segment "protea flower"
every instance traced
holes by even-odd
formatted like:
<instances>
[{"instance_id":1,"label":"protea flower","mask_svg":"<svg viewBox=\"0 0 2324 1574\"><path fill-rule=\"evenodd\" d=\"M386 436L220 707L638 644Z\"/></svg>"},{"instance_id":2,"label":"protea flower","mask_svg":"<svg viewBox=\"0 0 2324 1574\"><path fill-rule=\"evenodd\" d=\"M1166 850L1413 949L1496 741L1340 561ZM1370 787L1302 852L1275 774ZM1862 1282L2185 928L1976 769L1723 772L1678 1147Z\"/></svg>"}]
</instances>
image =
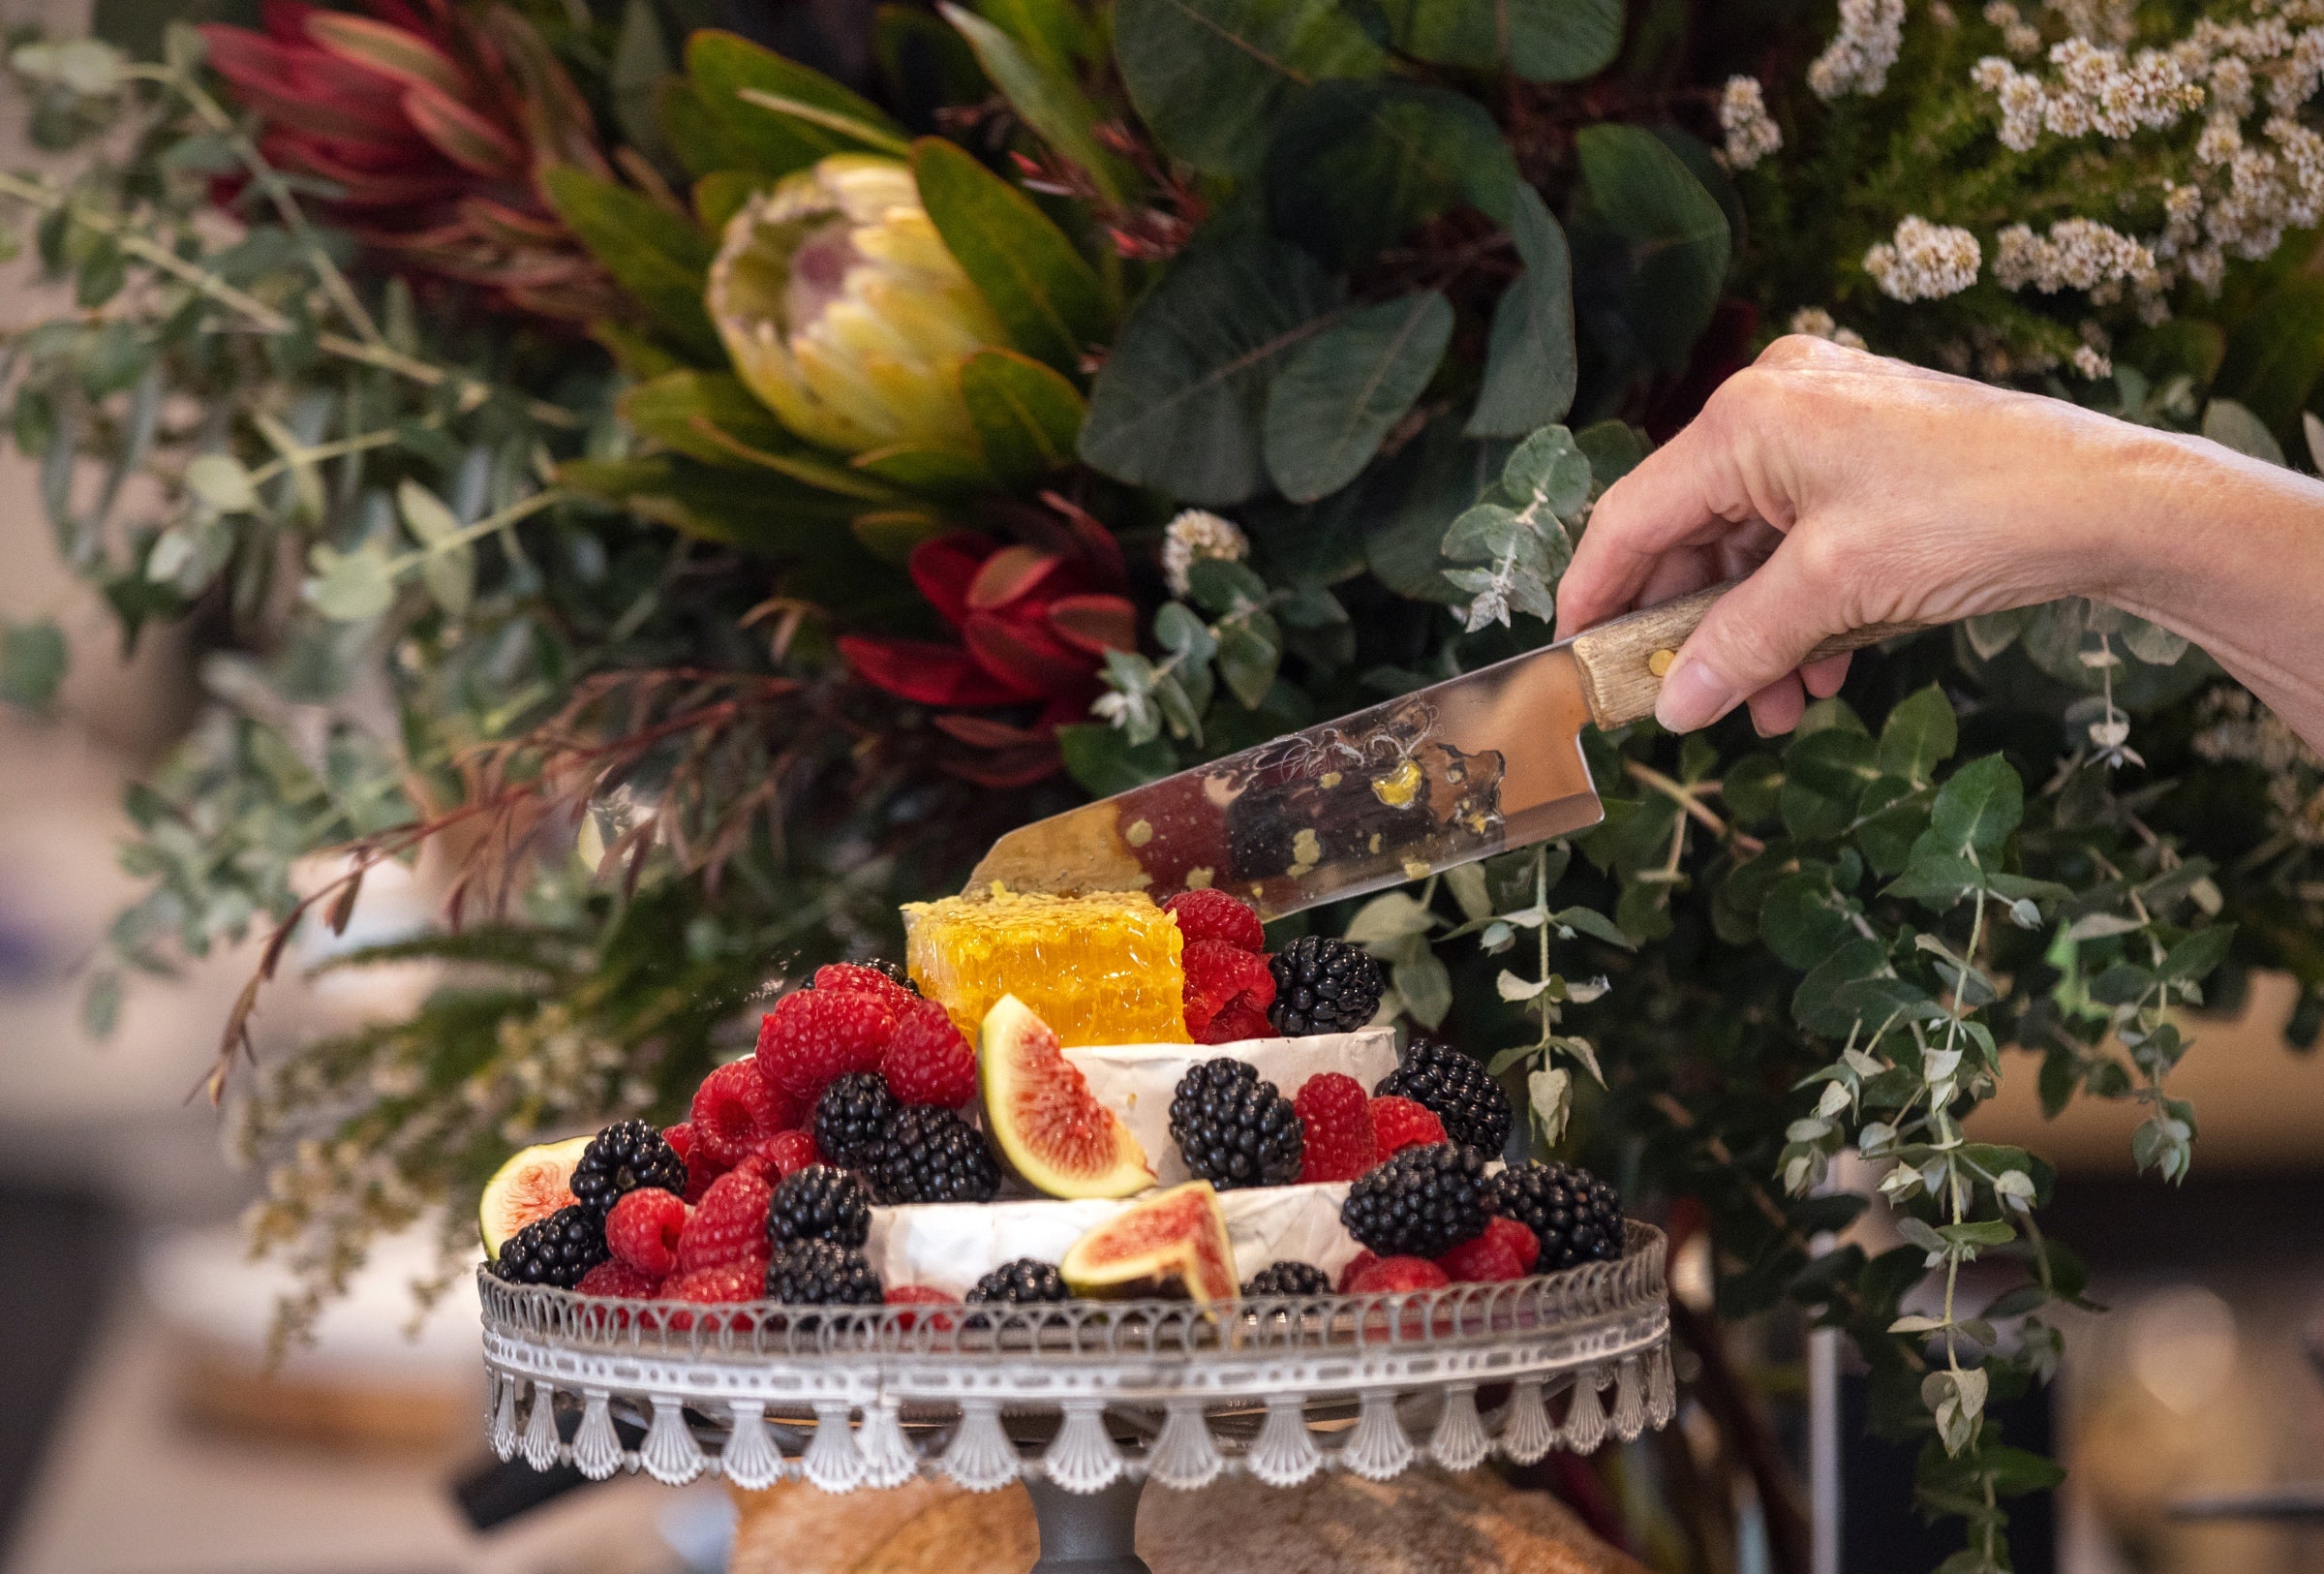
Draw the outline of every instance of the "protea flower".
<instances>
[{"instance_id":1,"label":"protea flower","mask_svg":"<svg viewBox=\"0 0 2324 1574\"><path fill-rule=\"evenodd\" d=\"M601 315L619 305L611 282L561 224L537 184L542 171L562 163L608 177L586 104L536 30L505 4L462 12L448 0L365 0L366 15L321 9L299 0L264 0L262 32L218 23L201 25L211 63L240 102L263 118L260 149L276 168L323 180L335 189L321 207L366 245L390 254L404 270L477 285L515 310L578 321Z\"/></svg>"},{"instance_id":2,"label":"protea flower","mask_svg":"<svg viewBox=\"0 0 2324 1574\"><path fill-rule=\"evenodd\" d=\"M892 448L942 449L972 456L981 454L961 391L960 369L969 355L1006 342L1003 329L923 209L910 167L893 158L837 153L786 177L733 215L711 271L706 303L741 378L791 431L819 446L849 454Z\"/></svg>"},{"instance_id":3,"label":"protea flower","mask_svg":"<svg viewBox=\"0 0 2324 1574\"><path fill-rule=\"evenodd\" d=\"M1036 780L1056 768L1055 727L1086 719L1089 703L1103 689L1098 676L1107 650L1135 650L1137 616L1113 541L1092 520L1070 550L1001 542L982 534L962 531L925 541L912 552L909 570L922 594L962 638L958 645L903 638L846 635L838 642L842 656L865 681L899 697L945 710L934 723L953 738L985 754L952 762L957 773L988 785L1008 786ZM1030 725L960 713L959 709L1040 706Z\"/></svg>"}]
</instances>

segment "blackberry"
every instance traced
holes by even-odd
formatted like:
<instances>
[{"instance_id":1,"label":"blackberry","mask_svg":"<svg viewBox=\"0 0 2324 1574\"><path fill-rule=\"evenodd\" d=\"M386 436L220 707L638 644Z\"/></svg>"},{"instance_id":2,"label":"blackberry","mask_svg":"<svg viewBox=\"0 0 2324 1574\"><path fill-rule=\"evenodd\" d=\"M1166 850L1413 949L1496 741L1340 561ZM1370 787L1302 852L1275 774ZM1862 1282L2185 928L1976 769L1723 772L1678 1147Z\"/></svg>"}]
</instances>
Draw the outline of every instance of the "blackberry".
<instances>
[{"instance_id":1,"label":"blackberry","mask_svg":"<svg viewBox=\"0 0 2324 1574\"><path fill-rule=\"evenodd\" d=\"M983 1135L952 1110L926 1106L904 1106L891 1122L872 1177L879 1201L885 1205L989 1201L998 1189L1001 1172Z\"/></svg>"},{"instance_id":2,"label":"blackberry","mask_svg":"<svg viewBox=\"0 0 2324 1574\"><path fill-rule=\"evenodd\" d=\"M813 1112L812 1130L818 1150L831 1162L848 1168L869 1169L883 1149L887 1127L900 1107L881 1074L867 1071L846 1073L835 1079L820 1096Z\"/></svg>"},{"instance_id":3,"label":"blackberry","mask_svg":"<svg viewBox=\"0 0 2324 1574\"><path fill-rule=\"evenodd\" d=\"M1262 1269L1240 1288L1244 1297L1303 1297L1328 1293L1331 1287L1330 1277L1314 1265L1302 1261L1287 1260L1271 1264Z\"/></svg>"},{"instance_id":4,"label":"blackberry","mask_svg":"<svg viewBox=\"0 0 2324 1574\"><path fill-rule=\"evenodd\" d=\"M1072 1298L1056 1265L1029 1257L1021 1257L995 1268L985 1274L963 1299L969 1304L1017 1304L1062 1303Z\"/></svg>"},{"instance_id":5,"label":"blackberry","mask_svg":"<svg viewBox=\"0 0 2324 1574\"><path fill-rule=\"evenodd\" d=\"M1200 1063L1177 1083L1170 1109L1169 1130L1191 1173L1222 1189L1289 1184L1297 1180L1302 1164L1304 1134L1293 1104L1271 1082L1261 1080L1252 1065L1225 1056Z\"/></svg>"},{"instance_id":6,"label":"blackberry","mask_svg":"<svg viewBox=\"0 0 2324 1574\"><path fill-rule=\"evenodd\" d=\"M685 1195L688 1182L685 1161L652 1124L634 1118L604 1126L587 1146L567 1184L577 1202L602 1219L622 1194L642 1188L655 1188Z\"/></svg>"},{"instance_id":7,"label":"blackberry","mask_svg":"<svg viewBox=\"0 0 2324 1574\"><path fill-rule=\"evenodd\" d=\"M611 1255L604 1240L602 1216L576 1203L525 1226L504 1243L492 1268L497 1277L517 1284L546 1284L568 1289L576 1286L588 1271Z\"/></svg>"},{"instance_id":8,"label":"blackberry","mask_svg":"<svg viewBox=\"0 0 2324 1574\"><path fill-rule=\"evenodd\" d=\"M1361 1245L1384 1256L1415 1256L1432 1259L1483 1232L1489 1209L1483 1156L1474 1147L1447 1143L1405 1148L1357 1180L1341 1209L1342 1225Z\"/></svg>"},{"instance_id":9,"label":"blackberry","mask_svg":"<svg viewBox=\"0 0 2324 1574\"><path fill-rule=\"evenodd\" d=\"M788 1305L823 1305L879 1307L885 1298L879 1279L863 1252L831 1241L811 1239L793 1242L772 1256L766 1274L765 1288L767 1299Z\"/></svg>"},{"instance_id":10,"label":"blackberry","mask_svg":"<svg viewBox=\"0 0 2324 1574\"><path fill-rule=\"evenodd\" d=\"M1342 940L1309 936L1294 940L1269 961L1276 986L1276 996L1267 1014L1276 1032L1290 1037L1353 1031L1368 1023L1377 1010L1385 982L1378 963L1362 949Z\"/></svg>"},{"instance_id":11,"label":"blackberry","mask_svg":"<svg viewBox=\"0 0 2324 1574\"><path fill-rule=\"evenodd\" d=\"M771 1250L779 1252L792 1243L808 1240L826 1241L845 1248L860 1248L868 1237L871 1198L865 1184L850 1172L817 1163L799 1170L782 1179L773 1192L767 1216L767 1234Z\"/></svg>"},{"instance_id":12,"label":"blackberry","mask_svg":"<svg viewBox=\"0 0 2324 1574\"><path fill-rule=\"evenodd\" d=\"M1493 1211L1529 1227L1541 1245L1535 1272L1545 1273L1586 1262L1618 1258L1624 1250L1625 1231L1619 1195L1613 1187L1577 1166L1528 1161L1490 1178L1488 1199Z\"/></svg>"},{"instance_id":13,"label":"blackberry","mask_svg":"<svg viewBox=\"0 0 2324 1574\"><path fill-rule=\"evenodd\" d=\"M1508 1096L1477 1061L1443 1040L1424 1035L1414 1036L1398 1068L1381 1080L1374 1090L1375 1096L1393 1096L1414 1099L1437 1115L1452 1142L1476 1148L1489 1158L1501 1157L1511 1132L1512 1113Z\"/></svg>"}]
</instances>

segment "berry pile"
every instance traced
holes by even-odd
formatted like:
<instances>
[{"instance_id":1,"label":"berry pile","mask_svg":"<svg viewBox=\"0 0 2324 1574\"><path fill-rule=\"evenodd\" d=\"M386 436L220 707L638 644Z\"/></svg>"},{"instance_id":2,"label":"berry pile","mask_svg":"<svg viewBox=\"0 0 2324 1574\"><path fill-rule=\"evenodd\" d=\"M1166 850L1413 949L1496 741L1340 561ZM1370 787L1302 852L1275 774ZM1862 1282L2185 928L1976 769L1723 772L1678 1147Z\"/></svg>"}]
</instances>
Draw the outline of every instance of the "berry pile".
<instances>
[{"instance_id":1,"label":"berry pile","mask_svg":"<svg viewBox=\"0 0 2324 1574\"><path fill-rule=\"evenodd\" d=\"M883 1289L863 1252L872 1202L988 1201L1000 1186L1000 1169L982 1133L957 1112L977 1095L975 1052L944 1011L887 965L836 964L819 969L809 986L780 999L762 1021L754 1056L715 1069L695 1093L686 1122L658 1131L642 1120L616 1122L587 1141L524 1150L487 1187L482 1218L495 1274L512 1282L576 1288L591 1294L711 1303L774 1299L799 1304L881 1305Z\"/></svg>"}]
</instances>

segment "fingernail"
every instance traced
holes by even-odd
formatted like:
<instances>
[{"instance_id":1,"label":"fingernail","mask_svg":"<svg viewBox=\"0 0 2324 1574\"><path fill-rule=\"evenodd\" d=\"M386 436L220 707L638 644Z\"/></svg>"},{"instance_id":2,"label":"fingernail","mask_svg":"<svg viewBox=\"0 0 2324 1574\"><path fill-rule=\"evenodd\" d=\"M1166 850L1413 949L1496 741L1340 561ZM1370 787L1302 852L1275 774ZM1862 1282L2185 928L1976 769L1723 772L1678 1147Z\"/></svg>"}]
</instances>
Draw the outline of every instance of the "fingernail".
<instances>
[{"instance_id":1,"label":"fingernail","mask_svg":"<svg viewBox=\"0 0 2324 1574\"><path fill-rule=\"evenodd\" d=\"M1741 695L1700 659L1685 659L1667 676L1659 694L1655 717L1665 728L1677 732L1691 731L1708 725L1729 710Z\"/></svg>"}]
</instances>

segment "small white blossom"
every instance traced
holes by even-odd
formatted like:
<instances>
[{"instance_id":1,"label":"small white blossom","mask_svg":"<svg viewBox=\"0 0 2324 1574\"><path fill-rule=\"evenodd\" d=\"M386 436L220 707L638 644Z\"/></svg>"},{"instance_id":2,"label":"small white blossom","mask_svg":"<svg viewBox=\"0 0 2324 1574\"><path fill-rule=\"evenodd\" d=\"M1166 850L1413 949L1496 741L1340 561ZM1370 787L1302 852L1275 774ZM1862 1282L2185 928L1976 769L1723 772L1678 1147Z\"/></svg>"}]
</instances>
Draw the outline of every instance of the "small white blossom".
<instances>
[{"instance_id":1,"label":"small white blossom","mask_svg":"<svg viewBox=\"0 0 2324 1574\"><path fill-rule=\"evenodd\" d=\"M2005 228L1997 235L1993 276L2007 290L2033 288L2047 294L2067 288L2090 291L2108 283L2126 280L2155 271L2155 261L2147 247L2102 224L2081 217L2054 223L2046 236L2036 236L2030 227L2021 224Z\"/></svg>"},{"instance_id":2,"label":"small white blossom","mask_svg":"<svg viewBox=\"0 0 2324 1574\"><path fill-rule=\"evenodd\" d=\"M1917 216L1909 216L1899 222L1892 242L1877 243L1866 252L1862 266L1884 294L1901 301L1940 298L1960 293L1974 285L1983 256L1974 234L1965 229L1933 224Z\"/></svg>"},{"instance_id":3,"label":"small white blossom","mask_svg":"<svg viewBox=\"0 0 2324 1574\"><path fill-rule=\"evenodd\" d=\"M1846 348L1862 350L1868 348L1864 337L1852 329L1838 325L1831 314L1821 307L1806 306L1795 311L1789 323L1789 332L1827 339Z\"/></svg>"},{"instance_id":4,"label":"small white blossom","mask_svg":"<svg viewBox=\"0 0 2324 1574\"><path fill-rule=\"evenodd\" d=\"M1248 555L1248 540L1238 525L1208 510L1188 508L1173 518L1167 525L1161 558L1166 584L1174 596L1188 595L1190 571L1196 561L1208 559L1239 562Z\"/></svg>"},{"instance_id":5,"label":"small white blossom","mask_svg":"<svg viewBox=\"0 0 2324 1574\"><path fill-rule=\"evenodd\" d=\"M1731 76L1725 86L1717 114L1725 137L1725 150L1728 165L1737 170L1749 169L1783 146L1780 129L1768 114L1760 82L1749 76Z\"/></svg>"},{"instance_id":6,"label":"small white blossom","mask_svg":"<svg viewBox=\"0 0 2324 1574\"><path fill-rule=\"evenodd\" d=\"M2096 380L2110 376L2112 371L2110 359L2106 355L2085 344L2075 350L2070 363L2084 379Z\"/></svg>"},{"instance_id":7,"label":"small white blossom","mask_svg":"<svg viewBox=\"0 0 2324 1574\"><path fill-rule=\"evenodd\" d=\"M1900 52L1905 14L1904 0L1839 0L1839 30L1809 68L1807 83L1819 98L1828 101L1850 93L1877 94L1885 87L1887 74Z\"/></svg>"}]
</instances>

